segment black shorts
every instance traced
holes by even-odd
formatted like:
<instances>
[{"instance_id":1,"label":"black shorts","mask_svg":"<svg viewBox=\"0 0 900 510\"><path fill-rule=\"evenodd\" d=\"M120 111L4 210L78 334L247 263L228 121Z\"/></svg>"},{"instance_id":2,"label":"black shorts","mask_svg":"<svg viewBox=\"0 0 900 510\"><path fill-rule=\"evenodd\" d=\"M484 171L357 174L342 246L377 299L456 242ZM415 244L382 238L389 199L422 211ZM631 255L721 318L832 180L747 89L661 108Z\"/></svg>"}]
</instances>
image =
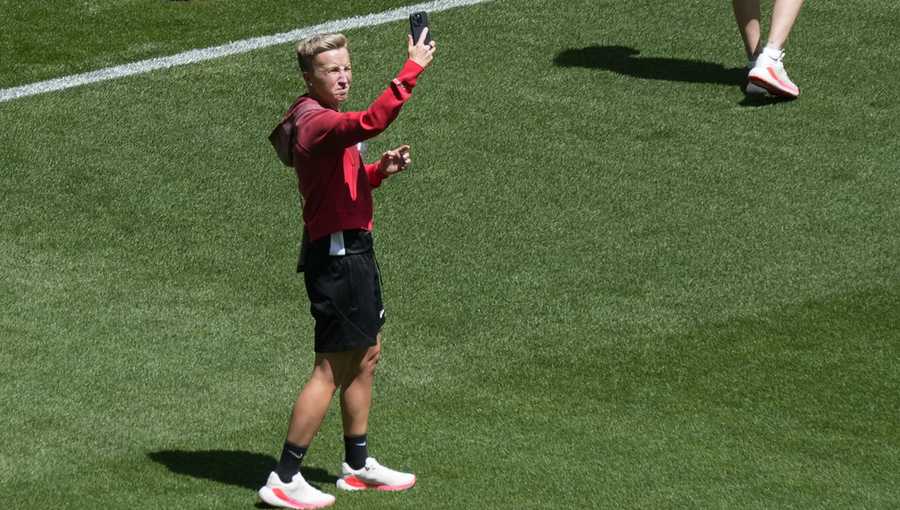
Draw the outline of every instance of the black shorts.
<instances>
[{"instance_id":1,"label":"black shorts","mask_svg":"<svg viewBox=\"0 0 900 510\"><path fill-rule=\"evenodd\" d=\"M362 230L344 232L347 255L329 255L330 236L307 244L303 262L304 279L310 302L310 309L315 322L315 352L342 352L373 346L385 321L385 317L381 293L380 277L373 249L371 233Z\"/></svg>"}]
</instances>

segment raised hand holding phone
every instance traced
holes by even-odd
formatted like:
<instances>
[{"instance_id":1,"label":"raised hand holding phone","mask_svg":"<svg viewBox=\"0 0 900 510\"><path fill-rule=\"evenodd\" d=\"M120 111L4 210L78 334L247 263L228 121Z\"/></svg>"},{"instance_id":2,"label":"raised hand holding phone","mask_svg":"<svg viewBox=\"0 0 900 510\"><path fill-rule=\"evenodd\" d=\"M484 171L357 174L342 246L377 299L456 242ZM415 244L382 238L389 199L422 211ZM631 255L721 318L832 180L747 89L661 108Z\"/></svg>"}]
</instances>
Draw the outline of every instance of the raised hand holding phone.
<instances>
[{"instance_id":1,"label":"raised hand holding phone","mask_svg":"<svg viewBox=\"0 0 900 510\"><path fill-rule=\"evenodd\" d=\"M408 54L409 58L424 68L432 62L436 46L435 42L431 37L426 13L420 12L410 15L410 33L408 36Z\"/></svg>"}]
</instances>

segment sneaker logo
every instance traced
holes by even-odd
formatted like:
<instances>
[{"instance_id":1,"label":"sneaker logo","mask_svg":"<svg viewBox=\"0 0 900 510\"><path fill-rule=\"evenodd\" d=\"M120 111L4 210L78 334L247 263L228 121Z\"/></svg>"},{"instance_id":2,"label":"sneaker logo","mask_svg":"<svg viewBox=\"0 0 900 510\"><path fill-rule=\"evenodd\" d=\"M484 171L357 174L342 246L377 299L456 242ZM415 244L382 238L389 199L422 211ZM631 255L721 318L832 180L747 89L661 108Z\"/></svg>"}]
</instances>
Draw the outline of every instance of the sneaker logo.
<instances>
[{"instance_id":1,"label":"sneaker logo","mask_svg":"<svg viewBox=\"0 0 900 510\"><path fill-rule=\"evenodd\" d=\"M354 444L354 446L359 447L363 447L367 445L367 441L364 441L364 442L356 444Z\"/></svg>"},{"instance_id":2,"label":"sneaker logo","mask_svg":"<svg viewBox=\"0 0 900 510\"><path fill-rule=\"evenodd\" d=\"M287 452L296 459L300 460L301 459L303 458L304 454L298 454L292 451Z\"/></svg>"}]
</instances>

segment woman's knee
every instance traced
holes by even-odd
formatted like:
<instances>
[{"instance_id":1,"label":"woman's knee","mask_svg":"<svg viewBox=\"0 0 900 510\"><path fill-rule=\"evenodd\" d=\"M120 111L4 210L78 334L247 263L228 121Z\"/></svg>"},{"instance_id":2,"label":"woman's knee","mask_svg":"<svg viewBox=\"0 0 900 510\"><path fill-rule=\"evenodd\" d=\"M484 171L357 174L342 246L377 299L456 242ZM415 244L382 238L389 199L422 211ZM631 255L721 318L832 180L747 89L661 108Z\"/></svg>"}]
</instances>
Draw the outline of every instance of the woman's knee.
<instances>
[{"instance_id":1,"label":"woman's knee","mask_svg":"<svg viewBox=\"0 0 900 510\"><path fill-rule=\"evenodd\" d=\"M381 354L381 349L380 336L379 341L373 346L368 349L367 350L362 360L360 368L362 372L366 372L370 374L374 373L376 367L380 360Z\"/></svg>"},{"instance_id":2,"label":"woman's knee","mask_svg":"<svg viewBox=\"0 0 900 510\"><path fill-rule=\"evenodd\" d=\"M310 379L320 384L328 385L334 387L338 387L346 371L345 362L340 357L330 354L317 354L314 366Z\"/></svg>"}]
</instances>

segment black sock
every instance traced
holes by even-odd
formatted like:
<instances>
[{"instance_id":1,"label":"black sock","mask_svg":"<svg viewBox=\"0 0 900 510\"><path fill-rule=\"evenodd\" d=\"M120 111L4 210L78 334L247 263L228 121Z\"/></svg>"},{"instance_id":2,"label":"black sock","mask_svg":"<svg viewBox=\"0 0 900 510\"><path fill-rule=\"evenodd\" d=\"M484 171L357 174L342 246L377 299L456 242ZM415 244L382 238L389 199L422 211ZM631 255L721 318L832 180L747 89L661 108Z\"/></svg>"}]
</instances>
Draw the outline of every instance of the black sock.
<instances>
[{"instance_id":1,"label":"black sock","mask_svg":"<svg viewBox=\"0 0 900 510\"><path fill-rule=\"evenodd\" d=\"M282 482L286 483L290 483L294 475L298 473L300 469L300 465L307 451L308 447L298 446L286 441L283 447L280 460L275 470Z\"/></svg>"},{"instance_id":2,"label":"black sock","mask_svg":"<svg viewBox=\"0 0 900 510\"><path fill-rule=\"evenodd\" d=\"M354 470L360 469L365 466L368 455L367 442L367 434L359 436L344 436L345 450L345 462Z\"/></svg>"}]
</instances>

